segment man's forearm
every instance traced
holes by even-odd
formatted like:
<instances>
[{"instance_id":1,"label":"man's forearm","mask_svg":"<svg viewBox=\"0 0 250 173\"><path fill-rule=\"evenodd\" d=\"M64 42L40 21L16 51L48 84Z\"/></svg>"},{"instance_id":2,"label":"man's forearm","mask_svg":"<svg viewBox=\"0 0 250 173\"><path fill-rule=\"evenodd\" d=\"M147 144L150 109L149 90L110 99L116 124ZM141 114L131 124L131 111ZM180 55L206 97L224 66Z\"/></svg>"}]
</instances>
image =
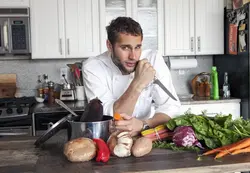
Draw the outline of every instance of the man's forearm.
<instances>
[{"instance_id":1,"label":"man's forearm","mask_svg":"<svg viewBox=\"0 0 250 173\"><path fill-rule=\"evenodd\" d=\"M153 117L147 120L146 119L147 124L151 127L155 127L159 125L163 124L169 121L171 118L167 115L163 113L156 113Z\"/></svg>"},{"instance_id":2,"label":"man's forearm","mask_svg":"<svg viewBox=\"0 0 250 173\"><path fill-rule=\"evenodd\" d=\"M130 86L128 88L125 92L114 104L113 111L115 112L122 113L126 113L128 115L132 116L132 114L134 110L134 108L139 96L140 96L142 89L136 82L131 82Z\"/></svg>"}]
</instances>

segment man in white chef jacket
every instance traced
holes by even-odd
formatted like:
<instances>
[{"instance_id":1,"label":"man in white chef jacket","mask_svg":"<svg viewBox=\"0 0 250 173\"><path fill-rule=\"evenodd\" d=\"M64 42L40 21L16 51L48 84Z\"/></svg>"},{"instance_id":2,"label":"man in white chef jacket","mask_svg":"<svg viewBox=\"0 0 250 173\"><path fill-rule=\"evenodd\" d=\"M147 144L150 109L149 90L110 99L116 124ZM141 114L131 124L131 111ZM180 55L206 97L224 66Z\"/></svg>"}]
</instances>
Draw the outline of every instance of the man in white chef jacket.
<instances>
[{"instance_id":1,"label":"man in white chef jacket","mask_svg":"<svg viewBox=\"0 0 250 173\"><path fill-rule=\"evenodd\" d=\"M164 61L163 57L156 51L148 50L142 51L143 32L139 23L128 17L119 17L111 21L110 25L106 27L108 38L106 42L108 51L94 58L90 58L83 63L83 78L86 96L88 101L97 97L102 101L104 114L112 116L116 112L121 114L124 120L117 121L115 125L117 129L130 131L132 136L136 135L142 130L162 124L166 122L177 115L180 107L180 102L176 94L172 81L170 72ZM155 75L175 97L177 101L172 99L157 85L152 83Z\"/></svg>"}]
</instances>

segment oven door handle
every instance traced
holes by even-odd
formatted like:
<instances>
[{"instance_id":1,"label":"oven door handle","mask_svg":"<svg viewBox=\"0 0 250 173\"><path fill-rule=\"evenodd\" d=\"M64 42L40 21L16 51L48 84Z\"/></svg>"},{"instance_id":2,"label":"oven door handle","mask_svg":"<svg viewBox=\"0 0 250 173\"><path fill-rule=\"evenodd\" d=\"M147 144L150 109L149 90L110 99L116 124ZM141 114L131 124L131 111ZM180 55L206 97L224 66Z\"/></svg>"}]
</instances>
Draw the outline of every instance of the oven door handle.
<instances>
[{"instance_id":1,"label":"oven door handle","mask_svg":"<svg viewBox=\"0 0 250 173\"><path fill-rule=\"evenodd\" d=\"M3 31L3 35L4 47L5 51L7 51L8 53L9 49L9 40L8 36L9 32L8 25L8 21L6 21L4 22Z\"/></svg>"},{"instance_id":2,"label":"oven door handle","mask_svg":"<svg viewBox=\"0 0 250 173\"><path fill-rule=\"evenodd\" d=\"M26 132L0 132L0 136L13 136L24 135L28 135L28 133Z\"/></svg>"}]
</instances>

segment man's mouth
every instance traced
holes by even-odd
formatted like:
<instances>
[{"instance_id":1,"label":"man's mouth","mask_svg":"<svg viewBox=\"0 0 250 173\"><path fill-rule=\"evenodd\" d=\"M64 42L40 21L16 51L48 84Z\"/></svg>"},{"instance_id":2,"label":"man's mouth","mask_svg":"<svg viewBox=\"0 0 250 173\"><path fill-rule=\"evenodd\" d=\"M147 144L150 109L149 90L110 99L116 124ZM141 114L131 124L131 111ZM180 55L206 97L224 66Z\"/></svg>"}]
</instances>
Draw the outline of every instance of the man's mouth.
<instances>
[{"instance_id":1,"label":"man's mouth","mask_svg":"<svg viewBox=\"0 0 250 173\"><path fill-rule=\"evenodd\" d=\"M131 67L135 67L136 66L136 62L130 63L131 62L126 62L126 66Z\"/></svg>"}]
</instances>

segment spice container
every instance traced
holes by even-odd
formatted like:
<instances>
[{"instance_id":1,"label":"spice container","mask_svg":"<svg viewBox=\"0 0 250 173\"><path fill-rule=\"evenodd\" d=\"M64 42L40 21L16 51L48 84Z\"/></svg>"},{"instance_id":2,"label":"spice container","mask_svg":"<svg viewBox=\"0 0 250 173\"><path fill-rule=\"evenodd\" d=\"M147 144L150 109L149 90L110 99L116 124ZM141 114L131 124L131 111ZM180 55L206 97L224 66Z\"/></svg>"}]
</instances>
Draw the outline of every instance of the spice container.
<instances>
[{"instance_id":1,"label":"spice container","mask_svg":"<svg viewBox=\"0 0 250 173\"><path fill-rule=\"evenodd\" d=\"M48 81L48 86L49 90L48 95L48 102L49 104L53 104L55 102L54 91L54 82L50 81L49 83Z\"/></svg>"}]
</instances>

